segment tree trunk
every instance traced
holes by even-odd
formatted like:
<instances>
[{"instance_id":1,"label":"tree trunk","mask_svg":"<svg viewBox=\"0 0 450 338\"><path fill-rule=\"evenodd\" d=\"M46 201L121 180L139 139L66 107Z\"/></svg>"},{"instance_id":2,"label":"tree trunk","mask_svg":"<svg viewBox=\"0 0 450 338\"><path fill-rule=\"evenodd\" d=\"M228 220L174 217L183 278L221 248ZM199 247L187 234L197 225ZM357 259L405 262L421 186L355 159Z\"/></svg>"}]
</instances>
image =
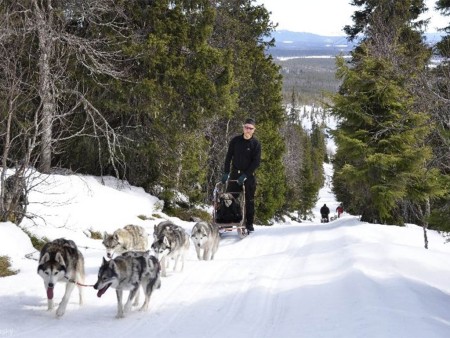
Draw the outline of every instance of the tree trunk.
<instances>
[{"instance_id":1,"label":"tree trunk","mask_svg":"<svg viewBox=\"0 0 450 338\"><path fill-rule=\"evenodd\" d=\"M430 202L428 198L427 198L425 207L425 211L423 217L423 222L424 240L424 245L425 249L428 249L428 240L427 233L428 223L428 219L430 215Z\"/></svg>"},{"instance_id":2,"label":"tree trunk","mask_svg":"<svg viewBox=\"0 0 450 338\"><path fill-rule=\"evenodd\" d=\"M45 11L50 9L41 9L35 0L33 1L35 10L35 15L37 22L37 26L39 42L39 95L41 102L41 115L40 124L35 127L40 128L38 132L41 136L39 170L44 173L50 173L52 154L52 126L55 107L52 89L51 86L51 76L50 63L52 48L52 35L49 33L48 24L45 19Z\"/></svg>"}]
</instances>

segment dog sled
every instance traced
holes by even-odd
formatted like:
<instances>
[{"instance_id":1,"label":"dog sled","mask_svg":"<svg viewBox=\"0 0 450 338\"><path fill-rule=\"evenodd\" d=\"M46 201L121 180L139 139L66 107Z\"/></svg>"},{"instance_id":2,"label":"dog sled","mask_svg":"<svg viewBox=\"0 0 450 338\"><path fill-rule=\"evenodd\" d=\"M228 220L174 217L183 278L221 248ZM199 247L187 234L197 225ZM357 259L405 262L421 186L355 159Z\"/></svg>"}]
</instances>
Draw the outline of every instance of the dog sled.
<instances>
[{"instance_id":1,"label":"dog sled","mask_svg":"<svg viewBox=\"0 0 450 338\"><path fill-rule=\"evenodd\" d=\"M321 223L328 223L333 221L337 219L338 218L335 214L334 216L329 217L329 219L326 217L322 216L321 221Z\"/></svg>"},{"instance_id":2,"label":"dog sled","mask_svg":"<svg viewBox=\"0 0 450 338\"><path fill-rule=\"evenodd\" d=\"M245 186L242 186L241 191L227 191L228 184L231 182L237 182L237 180L228 180L225 184L218 182L215 187L213 194L213 224L217 226L220 234L232 231L236 231L241 239L247 236L248 232L245 225Z\"/></svg>"}]
</instances>

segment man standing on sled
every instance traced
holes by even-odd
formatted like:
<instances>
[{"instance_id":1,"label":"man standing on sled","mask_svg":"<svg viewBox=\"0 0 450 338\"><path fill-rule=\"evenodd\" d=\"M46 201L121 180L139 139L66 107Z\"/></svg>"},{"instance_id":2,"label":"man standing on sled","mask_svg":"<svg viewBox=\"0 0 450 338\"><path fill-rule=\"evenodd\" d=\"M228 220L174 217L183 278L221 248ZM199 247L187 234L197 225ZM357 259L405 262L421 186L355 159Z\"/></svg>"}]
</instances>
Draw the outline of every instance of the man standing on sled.
<instances>
[{"instance_id":1,"label":"man standing on sled","mask_svg":"<svg viewBox=\"0 0 450 338\"><path fill-rule=\"evenodd\" d=\"M228 179L233 180L237 180L237 182L229 182L227 190L231 192L236 191L241 191L241 187L245 184L245 201L246 227L249 233L255 230L253 225L255 209L254 197L256 190L256 180L254 174L255 170L259 167L261 158L261 147L260 143L253 135L255 131L255 120L251 118L247 118L243 126L243 134L233 137L229 144L224 166L224 173L222 177L223 185Z\"/></svg>"}]
</instances>

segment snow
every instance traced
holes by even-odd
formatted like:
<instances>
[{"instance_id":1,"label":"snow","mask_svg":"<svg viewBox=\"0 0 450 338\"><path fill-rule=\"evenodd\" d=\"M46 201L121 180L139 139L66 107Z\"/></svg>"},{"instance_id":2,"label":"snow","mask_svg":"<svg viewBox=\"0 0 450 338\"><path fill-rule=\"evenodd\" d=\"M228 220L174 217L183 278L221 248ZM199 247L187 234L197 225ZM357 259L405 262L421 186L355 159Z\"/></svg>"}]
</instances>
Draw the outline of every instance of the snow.
<instances>
[{"instance_id":1,"label":"snow","mask_svg":"<svg viewBox=\"0 0 450 338\"><path fill-rule=\"evenodd\" d=\"M315 218L302 224L291 220L268 227L255 225L256 231L241 241L234 231L223 235L215 259L211 261L198 261L192 244L183 272L169 272L168 277L162 278L162 287L153 294L148 312L140 312L135 308L122 319L116 319L116 294L111 288L100 299L93 288L84 288L85 304L78 306L78 291L74 291L64 316L58 319L54 312L47 311L46 295L41 278L36 274L37 261L24 256L39 257L28 237L13 223L0 223L0 254L11 257L13 268L21 271L15 276L0 278L0 337L142 337L348 337L409 337L450 337L450 247L438 233L429 230L430 250L423 249L423 230L414 224L402 227L368 224L359 221L358 217L344 213L341 218L326 224L320 224L318 209L326 202L333 214L338 204L331 192L331 167L325 164L326 182L314 211ZM36 216L31 220L25 220L21 226L31 233L51 239L62 237L75 240L86 259L86 284L94 284L105 251L100 241L85 236L92 230L111 232L130 223L144 226L151 237L154 225L165 219L170 219L190 232L195 223L181 221L161 213L161 201L140 189L111 178L100 179L95 177L76 175L67 176L55 175L44 177L36 174L33 179L42 181L30 195L29 211ZM63 283L55 287L55 302L59 302L64 291Z\"/></svg>"}]
</instances>

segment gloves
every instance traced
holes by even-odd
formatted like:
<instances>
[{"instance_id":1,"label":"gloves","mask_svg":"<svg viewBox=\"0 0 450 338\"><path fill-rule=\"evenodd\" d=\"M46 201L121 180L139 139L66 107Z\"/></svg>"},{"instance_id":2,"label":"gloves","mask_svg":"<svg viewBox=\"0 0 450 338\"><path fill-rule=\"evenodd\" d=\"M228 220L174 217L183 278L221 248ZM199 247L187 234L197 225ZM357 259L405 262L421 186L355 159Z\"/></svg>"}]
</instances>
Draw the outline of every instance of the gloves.
<instances>
[{"instance_id":1,"label":"gloves","mask_svg":"<svg viewBox=\"0 0 450 338\"><path fill-rule=\"evenodd\" d=\"M224 173L222 176L221 182L223 183L221 184L225 184L229 177L229 173Z\"/></svg>"},{"instance_id":2,"label":"gloves","mask_svg":"<svg viewBox=\"0 0 450 338\"><path fill-rule=\"evenodd\" d=\"M246 174L242 174L238 179L237 182L239 186L242 186L247 178L247 175Z\"/></svg>"}]
</instances>

